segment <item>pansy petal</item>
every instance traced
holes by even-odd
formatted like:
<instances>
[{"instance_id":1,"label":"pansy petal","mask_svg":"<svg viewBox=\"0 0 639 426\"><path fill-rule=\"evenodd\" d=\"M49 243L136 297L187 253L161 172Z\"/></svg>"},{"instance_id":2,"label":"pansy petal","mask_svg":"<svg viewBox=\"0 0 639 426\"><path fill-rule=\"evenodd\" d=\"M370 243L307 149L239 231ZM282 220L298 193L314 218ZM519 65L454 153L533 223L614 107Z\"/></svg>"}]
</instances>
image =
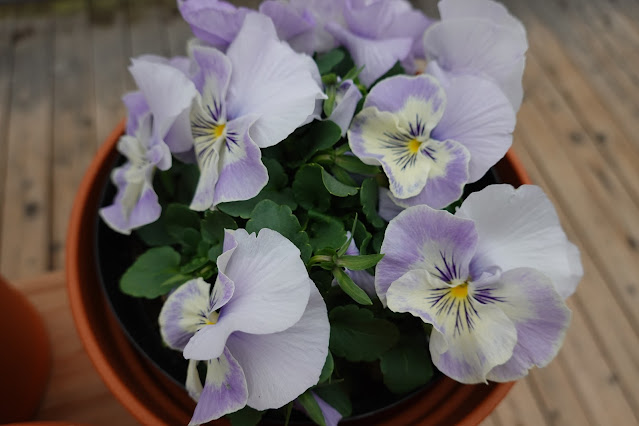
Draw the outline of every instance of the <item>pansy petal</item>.
<instances>
[{"instance_id":1,"label":"pansy petal","mask_svg":"<svg viewBox=\"0 0 639 426\"><path fill-rule=\"evenodd\" d=\"M496 304L509 318L515 325L517 332L517 344L514 349L512 358L507 362L492 369L488 375L489 380L501 382L512 381L524 377L533 366L544 367L556 356L563 342L565 334L571 318L571 313L561 296L556 292L551 281L541 272L528 268L518 268L506 272L502 274L497 285L491 286L491 297L502 300Z\"/></svg>"},{"instance_id":2,"label":"pansy petal","mask_svg":"<svg viewBox=\"0 0 639 426\"><path fill-rule=\"evenodd\" d=\"M515 110L519 109L523 96L522 79L525 62L525 53L528 47L525 34L506 26L501 26L484 19L476 18L460 18L462 19L446 20L431 25L424 34L424 44L426 51L426 58L430 61L436 61L444 70L457 74L465 74L483 76L494 80L506 95Z\"/></svg>"},{"instance_id":3,"label":"pansy petal","mask_svg":"<svg viewBox=\"0 0 639 426\"><path fill-rule=\"evenodd\" d=\"M203 328L193 336L184 350L184 356L188 359L208 360L219 356L229 335L237 331L255 334L268 334L283 331L299 321L306 307L310 291L310 281L304 264L299 255L299 250L287 239L280 234L269 229L262 229L257 236L240 229L233 232L233 236L237 242L237 246L225 268L225 275L235 283L233 298L221 309L217 323Z\"/></svg>"},{"instance_id":4,"label":"pansy petal","mask_svg":"<svg viewBox=\"0 0 639 426\"><path fill-rule=\"evenodd\" d=\"M375 165L380 164L388 177L391 191L397 198L406 198L415 196L421 192L426 183L432 162L424 155L417 151L410 149L411 137L398 124L398 117L390 112L380 111L374 107L364 108L354 119L348 132L349 145L353 153L365 163Z\"/></svg>"},{"instance_id":5,"label":"pansy petal","mask_svg":"<svg viewBox=\"0 0 639 426\"><path fill-rule=\"evenodd\" d=\"M471 155L463 145L453 140L431 143L429 153L433 160L425 187L418 195L404 199L395 199L395 203L405 207L424 204L437 209L443 208L459 199L462 195L465 184L469 181L469 163L472 159Z\"/></svg>"},{"instance_id":6,"label":"pansy petal","mask_svg":"<svg viewBox=\"0 0 639 426\"><path fill-rule=\"evenodd\" d=\"M310 15L298 13L291 4L272 0L266 0L261 3L259 7L260 13L270 17L274 24L280 39L287 40L299 35L313 30L315 23ZM309 54L314 53L310 50Z\"/></svg>"},{"instance_id":7,"label":"pansy petal","mask_svg":"<svg viewBox=\"0 0 639 426\"><path fill-rule=\"evenodd\" d=\"M183 72L169 65L151 61L138 59L133 59L129 69L138 86L145 97L153 117L153 135L163 141L167 133L176 120L191 104L197 93L194 85ZM192 147L192 138L182 140L175 138L170 141L166 141L172 151L179 152L186 151Z\"/></svg>"},{"instance_id":8,"label":"pansy petal","mask_svg":"<svg viewBox=\"0 0 639 426\"><path fill-rule=\"evenodd\" d=\"M432 76L426 74L417 76L397 76L380 81L369 93L364 104L364 108L375 107L380 110L390 112L398 117L400 126L409 130L412 136L428 135L433 128L439 123L447 107L446 95L440 83Z\"/></svg>"},{"instance_id":9,"label":"pansy petal","mask_svg":"<svg viewBox=\"0 0 639 426\"><path fill-rule=\"evenodd\" d=\"M218 358L207 361L207 371L205 383L189 426L203 424L239 410L246 405L248 397L247 383L243 371L238 362L226 348L222 355Z\"/></svg>"},{"instance_id":10,"label":"pansy petal","mask_svg":"<svg viewBox=\"0 0 639 426\"><path fill-rule=\"evenodd\" d=\"M443 0L438 3L438 7L442 20L447 20L463 18L479 18L488 20L496 24L507 27L525 34L525 29L522 23L517 19L511 15L503 4L490 0L475 0L471 1L463 0Z\"/></svg>"},{"instance_id":11,"label":"pansy petal","mask_svg":"<svg viewBox=\"0 0 639 426\"><path fill-rule=\"evenodd\" d=\"M375 288L375 277L365 270L350 270L346 268L345 271L357 286L363 289L369 297L376 298L377 296ZM345 253L346 255L355 256L360 255L360 252L356 245L355 240L352 239ZM338 283L337 280L333 280L332 285L337 287ZM350 231L347 231L347 238L351 237Z\"/></svg>"},{"instance_id":12,"label":"pansy petal","mask_svg":"<svg viewBox=\"0 0 639 426\"><path fill-rule=\"evenodd\" d=\"M197 366L200 361L194 360L190 360L188 364L187 371L187 375L185 385L185 387L189 395L193 400L198 401L203 389L203 386L197 368Z\"/></svg>"},{"instance_id":13,"label":"pansy petal","mask_svg":"<svg viewBox=\"0 0 639 426\"><path fill-rule=\"evenodd\" d=\"M219 49L225 50L235 37L240 29L245 17L249 10L245 8L237 8L231 4L224 1L214 0L178 0L178 7L185 21L189 24L194 35L204 41Z\"/></svg>"},{"instance_id":14,"label":"pansy petal","mask_svg":"<svg viewBox=\"0 0 639 426\"><path fill-rule=\"evenodd\" d=\"M352 80L342 81L337 90L334 109L328 119L336 123L342 130L342 137L345 136L354 115L357 105L362 98L362 94Z\"/></svg>"},{"instance_id":15,"label":"pansy petal","mask_svg":"<svg viewBox=\"0 0 639 426\"><path fill-rule=\"evenodd\" d=\"M226 128L226 141L221 153L220 164L220 173L215 190L213 205L226 202L245 200L255 197L268 182L268 172L261 160L261 150L250 137L249 130L254 119L250 117L245 117L228 122Z\"/></svg>"},{"instance_id":16,"label":"pansy petal","mask_svg":"<svg viewBox=\"0 0 639 426\"><path fill-rule=\"evenodd\" d=\"M355 63L358 67L365 66L359 76L361 82L367 86L369 86L391 69L395 63L404 59L410 53L413 43L412 38L393 38L378 40L369 39L356 35L336 24L332 23L327 23L327 30L340 42L348 49Z\"/></svg>"},{"instance_id":17,"label":"pansy petal","mask_svg":"<svg viewBox=\"0 0 639 426\"><path fill-rule=\"evenodd\" d=\"M337 426L343 417L340 412L326 402L318 396L315 392L311 392L311 394L317 403L320 409L325 422L326 426Z\"/></svg>"},{"instance_id":18,"label":"pansy petal","mask_svg":"<svg viewBox=\"0 0 639 426\"><path fill-rule=\"evenodd\" d=\"M198 70L193 77L193 81L197 89L202 95L204 104L209 105L222 102L226 96L232 69L231 62L223 53L216 49L204 46L195 45L191 47L191 55L198 66ZM216 122L220 120L215 119Z\"/></svg>"},{"instance_id":19,"label":"pansy petal","mask_svg":"<svg viewBox=\"0 0 639 426\"><path fill-rule=\"evenodd\" d=\"M439 140L452 139L464 145L470 153L469 174L469 182L474 182L481 178L485 173L503 157L512 144L512 134L516 121L515 113L510 103L498 86L491 81L479 77L468 75L460 76L448 75L441 70L436 63L430 63L427 72L432 72L441 81L447 96L447 107L441 120L432 133L432 137Z\"/></svg>"},{"instance_id":20,"label":"pansy petal","mask_svg":"<svg viewBox=\"0 0 639 426\"><path fill-rule=\"evenodd\" d=\"M408 312L433 325L430 341L430 351L434 365L446 375L462 383L468 384L486 382L486 377L490 370L511 358L517 339L517 333L513 324L500 308L493 304L479 302L472 298L472 289L457 291L425 270L416 269L408 272L392 283L387 293L388 308L395 312Z\"/></svg>"},{"instance_id":21,"label":"pansy petal","mask_svg":"<svg viewBox=\"0 0 639 426\"><path fill-rule=\"evenodd\" d=\"M247 16L240 32L229 48L227 54L233 65L233 72L228 94L228 107L229 119L250 115L258 117L250 132L252 138L258 146L262 148L274 145L283 140L305 121L314 111L317 99L326 98L316 78L319 74L315 62L308 56L294 52L289 45L278 39L272 21L264 15L251 14Z\"/></svg>"},{"instance_id":22,"label":"pansy petal","mask_svg":"<svg viewBox=\"0 0 639 426\"><path fill-rule=\"evenodd\" d=\"M223 142L221 141L206 146L202 149L198 151L196 139L196 153L200 170L200 175L193 199L190 205L190 209L198 211L204 211L212 208L214 204L215 190L219 175L220 150Z\"/></svg>"},{"instance_id":23,"label":"pansy petal","mask_svg":"<svg viewBox=\"0 0 639 426\"><path fill-rule=\"evenodd\" d=\"M212 291L210 299L210 303L209 312L217 311L225 305L230 300L233 295L235 288L234 282L223 273L219 272L217 279Z\"/></svg>"},{"instance_id":24,"label":"pansy petal","mask_svg":"<svg viewBox=\"0 0 639 426\"><path fill-rule=\"evenodd\" d=\"M161 207L158 201L158 197L151 186L144 182L142 183L127 183L120 187L113 204L107 207L100 209L100 215L108 226L119 233L129 235L132 230L156 221L160 217L161 211Z\"/></svg>"},{"instance_id":25,"label":"pansy petal","mask_svg":"<svg viewBox=\"0 0 639 426\"><path fill-rule=\"evenodd\" d=\"M128 113L127 115L126 134L134 136L138 128L138 123L142 120L143 116L149 112L149 109L145 98L142 92L138 91L130 92L123 96L122 100L126 107Z\"/></svg>"},{"instance_id":26,"label":"pansy petal","mask_svg":"<svg viewBox=\"0 0 639 426\"><path fill-rule=\"evenodd\" d=\"M394 201L395 199L390 191L386 188L380 187L378 193L378 214L385 220L389 222L405 209L405 208L399 205Z\"/></svg>"},{"instance_id":27,"label":"pansy petal","mask_svg":"<svg viewBox=\"0 0 639 426\"><path fill-rule=\"evenodd\" d=\"M468 266L477 246L477 235L472 221L462 220L444 211L435 210L424 205L407 208L390 222L386 230L381 250L386 256L376 265L375 281L376 291L382 303L386 304L386 293L391 284L412 269L424 269L448 282L468 279Z\"/></svg>"},{"instance_id":28,"label":"pansy petal","mask_svg":"<svg viewBox=\"0 0 639 426\"><path fill-rule=\"evenodd\" d=\"M200 278L189 281L182 285L169 296L165 302L160 313L159 318L160 332L165 343L170 347L177 350L183 350L191 337L201 328L206 324L208 313L209 315L209 298L210 285Z\"/></svg>"},{"instance_id":29,"label":"pansy petal","mask_svg":"<svg viewBox=\"0 0 639 426\"><path fill-rule=\"evenodd\" d=\"M583 270L579 257L579 251L567 238L561 227L557 214L551 202L538 186L524 185L516 189L509 185L491 185L481 191L471 194L457 211L456 216L474 220L479 238L477 253L471 265L472 271L483 271L495 265L505 270L521 267L529 267L539 270L550 278L559 294L565 298L572 294L583 275Z\"/></svg>"},{"instance_id":30,"label":"pansy petal","mask_svg":"<svg viewBox=\"0 0 639 426\"><path fill-rule=\"evenodd\" d=\"M238 332L229 337L228 348L242 366L246 377L249 391L248 405L258 410L278 408L293 400L309 388L317 383L327 355L330 330L325 303L314 284L309 279L310 295L303 316L295 325L281 332L267 335L256 335Z\"/></svg>"}]
</instances>

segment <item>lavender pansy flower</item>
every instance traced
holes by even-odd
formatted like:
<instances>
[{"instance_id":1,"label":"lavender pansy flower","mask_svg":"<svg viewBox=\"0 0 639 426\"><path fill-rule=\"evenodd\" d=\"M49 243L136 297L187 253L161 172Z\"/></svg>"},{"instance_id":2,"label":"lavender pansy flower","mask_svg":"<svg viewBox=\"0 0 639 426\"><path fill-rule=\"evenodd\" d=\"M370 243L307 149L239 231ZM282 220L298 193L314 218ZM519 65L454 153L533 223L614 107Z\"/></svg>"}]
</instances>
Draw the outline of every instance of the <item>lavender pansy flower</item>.
<instances>
[{"instance_id":1,"label":"lavender pansy flower","mask_svg":"<svg viewBox=\"0 0 639 426\"><path fill-rule=\"evenodd\" d=\"M309 54L326 52L337 46L335 38L326 30L325 25L329 22L343 24L343 14L344 0L268 0L261 3L259 11L272 19L277 29L278 35L282 40L286 40L294 50Z\"/></svg>"},{"instance_id":2,"label":"lavender pansy flower","mask_svg":"<svg viewBox=\"0 0 639 426\"><path fill-rule=\"evenodd\" d=\"M346 135L347 132L354 115L357 105L362 98L362 94L352 80L346 80L341 82L337 88L336 92L334 108L330 116L328 119L336 123L342 130L342 137Z\"/></svg>"},{"instance_id":3,"label":"lavender pansy flower","mask_svg":"<svg viewBox=\"0 0 639 426\"><path fill-rule=\"evenodd\" d=\"M427 206L416 206L406 209L390 222L381 251L386 254L376 271L376 286L380 297L384 296L387 305L393 312L408 312L433 326L430 338L430 351L433 364L443 373L460 382L470 384L492 381L511 381L525 376L532 366L544 366L552 360L558 351L570 319L570 312L550 281L542 272L529 268L516 268L503 272L499 269L471 270L470 265L477 252L478 236L472 221L455 217L449 213L432 209Z\"/></svg>"},{"instance_id":4,"label":"lavender pansy flower","mask_svg":"<svg viewBox=\"0 0 639 426\"><path fill-rule=\"evenodd\" d=\"M480 271L495 266L505 270L521 267L530 267L541 271L550 278L559 294L565 299L574 292L583 275L583 271L578 248L568 240L561 226L556 212L551 202L540 187L529 185L524 185L516 189L510 185L491 185L479 192L473 193L466 199L455 215L459 217L473 220L479 238L477 253L471 264L471 273L476 275Z\"/></svg>"},{"instance_id":5,"label":"lavender pansy flower","mask_svg":"<svg viewBox=\"0 0 639 426\"><path fill-rule=\"evenodd\" d=\"M189 24L194 35L199 39L223 51L227 48L234 39L240 30L247 14L257 12L242 7L238 8L228 2L217 0L178 0L178 7L185 21Z\"/></svg>"},{"instance_id":6,"label":"lavender pansy flower","mask_svg":"<svg viewBox=\"0 0 639 426\"><path fill-rule=\"evenodd\" d=\"M124 165L113 170L111 178L118 190L113 204L100 210L99 214L110 227L116 231L125 234L130 234L131 230L153 222L159 218L161 211L157 196L152 186L153 176L156 169L166 170L171 167L171 155L169 149L161 139L153 137L153 126L150 112L144 98L139 91L125 95L123 100L129 112L127 123L126 134L120 138L117 148L128 160Z\"/></svg>"},{"instance_id":7,"label":"lavender pansy flower","mask_svg":"<svg viewBox=\"0 0 639 426\"><path fill-rule=\"evenodd\" d=\"M172 349L183 350L185 358L190 359L186 385L191 396L199 401L190 424L201 424L235 411L247 405L258 410L278 408L293 400L317 382L327 356L330 326L324 301L308 275L298 249L287 239L275 231L264 229L257 235L241 230L226 232L223 254L218 257L219 274L211 292L209 284L200 279L190 281L170 295L162 309L159 319L163 339ZM207 373L204 385L200 381L196 367L197 361L207 362Z\"/></svg>"},{"instance_id":8,"label":"lavender pansy flower","mask_svg":"<svg viewBox=\"0 0 639 426\"><path fill-rule=\"evenodd\" d=\"M222 202L250 199L258 193L268 181L267 171L261 161L261 148L274 145L284 139L313 115L317 100L325 98L320 86L317 66L310 57L294 52L286 43L279 41L270 18L257 14L249 14L237 36L230 45L226 55L217 49L199 45L192 45L191 54L198 70L191 80L171 80L172 87L177 87L177 94L158 84L159 79L150 80L149 87L159 93L154 100L155 109L160 110L186 96L191 97L187 131L182 142L183 147L194 148L201 174L190 208L197 210L207 210ZM149 73L161 65L146 62Z\"/></svg>"},{"instance_id":9,"label":"lavender pansy flower","mask_svg":"<svg viewBox=\"0 0 639 426\"><path fill-rule=\"evenodd\" d=\"M369 86L390 69L396 62L401 61L408 57L411 52L416 41L420 40L430 22L420 11L416 10L406 0L346 0L344 9L345 27L335 23L328 23L326 27L331 34L343 45L348 49L357 67L364 67L359 77L364 84Z\"/></svg>"},{"instance_id":10,"label":"lavender pansy flower","mask_svg":"<svg viewBox=\"0 0 639 426\"><path fill-rule=\"evenodd\" d=\"M429 61L436 61L444 70L459 74L473 74L493 79L505 93L515 110L519 109L523 96L522 79L525 62L525 56L528 46L525 29L521 23L509 13L503 5L490 0L442 0L438 5L442 19L428 28L423 37L426 57Z\"/></svg>"},{"instance_id":11,"label":"lavender pansy flower","mask_svg":"<svg viewBox=\"0 0 639 426\"><path fill-rule=\"evenodd\" d=\"M407 204L427 204L437 208L443 207L461 197L464 184L468 181L468 164L470 157L468 150L456 140L434 140L431 134L443 116L446 105L446 93L434 77L422 75L417 77L397 76L381 81L371 91L365 101L364 108L354 119L348 134L351 151L365 163L373 165L381 164L390 182L390 190L396 198Z\"/></svg>"}]
</instances>

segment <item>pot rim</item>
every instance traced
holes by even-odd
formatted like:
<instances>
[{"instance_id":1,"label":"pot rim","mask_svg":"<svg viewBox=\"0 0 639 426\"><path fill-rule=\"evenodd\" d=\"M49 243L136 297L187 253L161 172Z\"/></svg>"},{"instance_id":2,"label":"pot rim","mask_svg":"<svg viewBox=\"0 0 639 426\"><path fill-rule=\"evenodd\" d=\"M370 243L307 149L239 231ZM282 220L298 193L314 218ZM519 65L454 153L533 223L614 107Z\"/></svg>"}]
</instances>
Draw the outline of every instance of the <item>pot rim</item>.
<instances>
[{"instance_id":1,"label":"pot rim","mask_svg":"<svg viewBox=\"0 0 639 426\"><path fill-rule=\"evenodd\" d=\"M124 119L116 127L101 146L86 172L75 198L67 235L66 260L67 287L73 319L83 345L95 368L111 392L132 415L143 424L161 424L188 423L195 404L181 388L170 382L133 348L108 308L106 300L97 280L93 249L92 224L95 219L100 191L110 172L108 168L117 153L115 147L125 128ZM382 414L380 425L393 425L398 420L392 415L401 413L403 422L419 424L426 421L433 424L453 422L460 425L476 425L488 416L511 389L515 382L480 385L464 385L445 377L440 382ZM520 161L511 148L497 166L505 180L517 186L531 183ZM444 405L450 407L472 407L464 410L445 409ZM153 410L154 406L163 408L163 416ZM229 424L225 419L212 424ZM93 286L82 284L93 283L98 291L91 291ZM355 421L348 424L357 424L361 422Z\"/></svg>"}]
</instances>

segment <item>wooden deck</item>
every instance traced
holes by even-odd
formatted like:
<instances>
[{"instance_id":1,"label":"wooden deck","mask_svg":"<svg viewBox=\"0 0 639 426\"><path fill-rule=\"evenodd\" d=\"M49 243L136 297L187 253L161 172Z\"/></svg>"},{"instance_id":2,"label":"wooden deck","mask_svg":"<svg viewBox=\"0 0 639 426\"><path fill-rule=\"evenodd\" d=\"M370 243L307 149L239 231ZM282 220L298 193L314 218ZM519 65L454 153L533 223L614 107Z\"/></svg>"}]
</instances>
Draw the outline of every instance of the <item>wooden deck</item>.
<instances>
[{"instance_id":1,"label":"wooden deck","mask_svg":"<svg viewBox=\"0 0 639 426\"><path fill-rule=\"evenodd\" d=\"M639 208L639 4L634 0L510 0L505 3L527 25L530 47L525 78L526 97L519 114L514 147L535 183L541 185L554 201L569 237L581 248L586 275L571 302L573 322L562 351L554 362L519 382L484 425L639 425ZM181 54L190 32L177 13L173 1L107 0L69 0L0 6L0 272L10 280L20 280L20 286L49 318L56 355L56 368L39 419L68 420L101 424L135 424L133 419L110 396L90 368L73 332L60 277L40 283L23 279L63 268L67 221L76 188L97 147L125 113L119 97L134 86L126 70L129 57L144 53L167 55ZM434 0L416 2L434 11ZM78 360L76 369L67 365Z\"/></svg>"}]
</instances>

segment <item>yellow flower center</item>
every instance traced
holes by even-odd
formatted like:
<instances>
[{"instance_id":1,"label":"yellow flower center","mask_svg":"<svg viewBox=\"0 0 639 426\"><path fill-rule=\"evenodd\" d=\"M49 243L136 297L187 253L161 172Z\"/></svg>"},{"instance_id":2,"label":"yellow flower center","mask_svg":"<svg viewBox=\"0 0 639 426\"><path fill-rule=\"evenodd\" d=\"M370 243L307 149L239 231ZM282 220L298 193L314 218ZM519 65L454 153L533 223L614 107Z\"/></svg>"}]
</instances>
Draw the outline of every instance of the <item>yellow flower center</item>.
<instances>
[{"instance_id":1,"label":"yellow flower center","mask_svg":"<svg viewBox=\"0 0 639 426\"><path fill-rule=\"evenodd\" d=\"M450 293L453 297L457 298L462 299L466 298L468 294L468 283L464 283L451 288Z\"/></svg>"},{"instance_id":2,"label":"yellow flower center","mask_svg":"<svg viewBox=\"0 0 639 426\"><path fill-rule=\"evenodd\" d=\"M212 132L215 138L217 139L223 136L225 131L225 126L226 128L225 122L214 127L213 132Z\"/></svg>"},{"instance_id":3,"label":"yellow flower center","mask_svg":"<svg viewBox=\"0 0 639 426\"><path fill-rule=\"evenodd\" d=\"M415 154L419 151L421 144L421 142L414 138L408 142L408 148L411 153Z\"/></svg>"},{"instance_id":4,"label":"yellow flower center","mask_svg":"<svg viewBox=\"0 0 639 426\"><path fill-rule=\"evenodd\" d=\"M213 325L217 323L219 317L219 313L215 311L211 313L207 319L206 324L209 325Z\"/></svg>"}]
</instances>

